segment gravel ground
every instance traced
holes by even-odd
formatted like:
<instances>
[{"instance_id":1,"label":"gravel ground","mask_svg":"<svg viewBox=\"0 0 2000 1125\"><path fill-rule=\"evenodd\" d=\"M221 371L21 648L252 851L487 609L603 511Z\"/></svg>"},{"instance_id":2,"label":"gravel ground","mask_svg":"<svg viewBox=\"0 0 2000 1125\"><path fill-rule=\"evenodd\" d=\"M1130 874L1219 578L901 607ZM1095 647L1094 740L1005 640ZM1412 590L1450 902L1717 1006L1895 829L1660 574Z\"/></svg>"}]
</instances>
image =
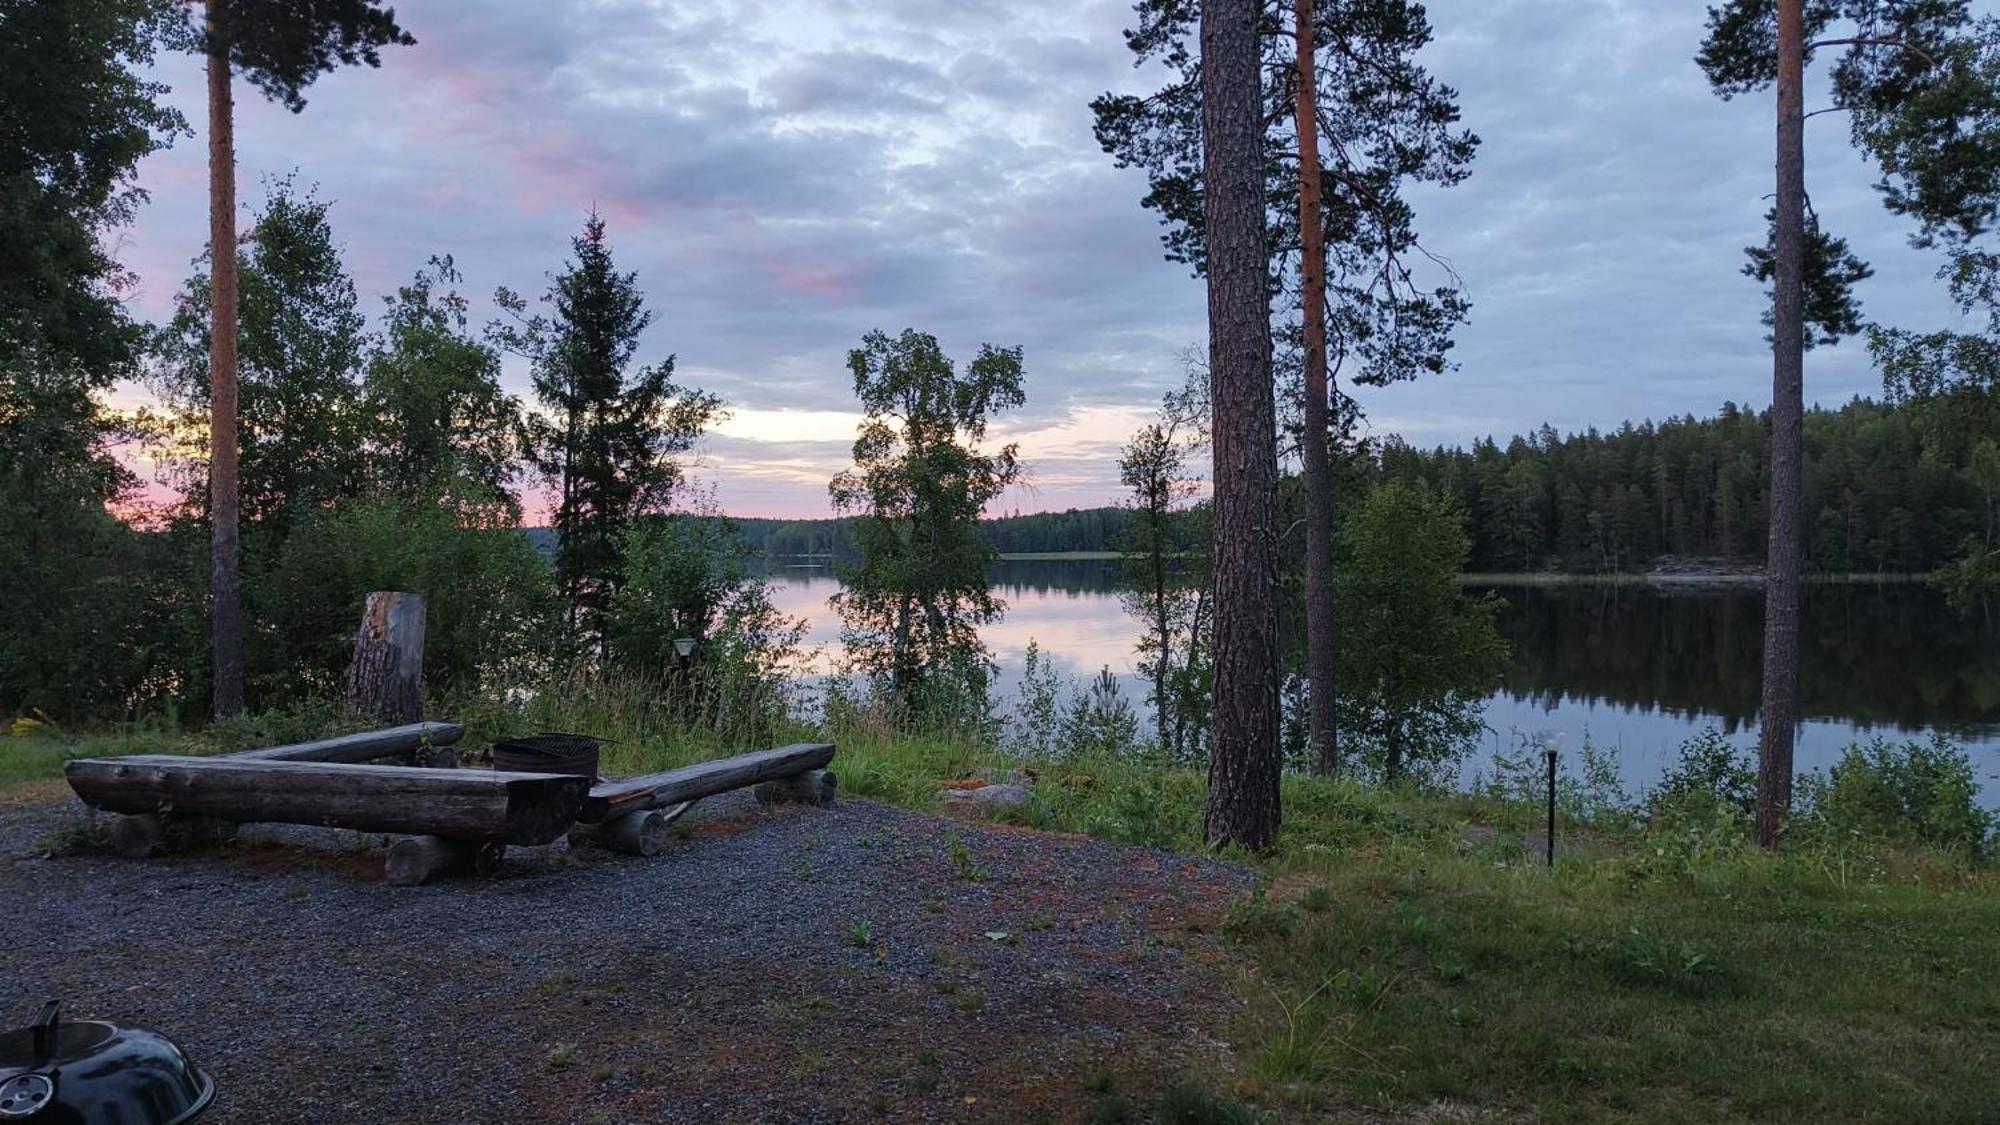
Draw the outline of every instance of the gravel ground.
<instances>
[{"instance_id":1,"label":"gravel ground","mask_svg":"<svg viewBox=\"0 0 2000 1125\"><path fill-rule=\"evenodd\" d=\"M175 1037L220 1084L214 1122L1070 1121L1086 1113L1092 1077L1109 1068L1127 1093L1225 1070L1224 1030L1239 1004L1217 932L1227 903L1253 884L1248 870L1219 862L928 816L852 799L832 809L762 808L738 793L697 805L666 855L651 860L556 848L513 849L498 876L399 890L381 882L380 838L308 829L252 828L223 850L143 861L34 857L38 840L83 810L72 798L50 797L0 807L0 1026L22 1024L44 997L62 997L67 1014L147 1025Z\"/></svg>"}]
</instances>

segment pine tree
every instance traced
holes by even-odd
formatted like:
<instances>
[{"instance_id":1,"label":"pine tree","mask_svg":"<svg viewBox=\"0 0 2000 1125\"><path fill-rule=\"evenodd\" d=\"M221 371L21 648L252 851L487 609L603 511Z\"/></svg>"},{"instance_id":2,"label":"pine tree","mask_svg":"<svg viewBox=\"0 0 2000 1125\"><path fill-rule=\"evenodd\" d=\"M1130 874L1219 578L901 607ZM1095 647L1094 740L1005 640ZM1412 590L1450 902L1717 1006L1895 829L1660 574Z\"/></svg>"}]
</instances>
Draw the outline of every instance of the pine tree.
<instances>
[{"instance_id":1,"label":"pine tree","mask_svg":"<svg viewBox=\"0 0 2000 1125\"><path fill-rule=\"evenodd\" d=\"M1214 497L1214 701L1205 839L1213 846L1235 844L1258 851L1274 844L1281 820L1274 506L1277 480L1275 403L1270 370L1270 311L1263 172L1262 87L1259 78L1259 9L1256 0L1207 0L1200 13L1200 97L1207 276Z\"/></svg>"},{"instance_id":2,"label":"pine tree","mask_svg":"<svg viewBox=\"0 0 2000 1125\"><path fill-rule=\"evenodd\" d=\"M1344 412L1336 384L1341 372L1360 384L1380 384L1445 370L1453 330L1470 308L1448 268L1424 274L1436 261L1420 245L1405 190L1416 184L1452 186L1466 177L1478 138L1458 127L1457 93L1432 78L1416 59L1433 34L1424 8L1411 0L1259 0L1256 34L1260 57L1259 198L1266 220L1272 286L1291 296L1281 343L1296 342L1301 388L1300 447L1306 485L1308 642L1312 741L1318 768L1332 770L1338 751L1333 727L1335 674L1333 549L1336 504L1332 439ZM1138 25L1126 37L1139 62L1161 61L1176 73L1172 82L1149 97L1105 95L1093 101L1097 140L1121 165L1145 169L1150 183L1143 204L1161 214L1168 257L1206 270L1213 254L1203 212L1207 181L1202 145L1205 87L1191 39L1203 6L1185 0L1137 0Z\"/></svg>"},{"instance_id":3,"label":"pine tree","mask_svg":"<svg viewBox=\"0 0 2000 1125\"><path fill-rule=\"evenodd\" d=\"M243 632L239 532L237 385L238 298L235 253L237 238L232 68L241 70L252 84L296 113L304 108L303 88L341 64L379 66L379 47L416 41L395 23L393 10L372 0L207 0L201 26L184 28L180 38L206 57L208 87L211 273L209 514L212 538L211 597L212 637L215 667L212 707L217 718L237 715L243 708Z\"/></svg>"},{"instance_id":4,"label":"pine tree","mask_svg":"<svg viewBox=\"0 0 2000 1125\"><path fill-rule=\"evenodd\" d=\"M1775 86L1777 189L1768 251L1752 250L1750 274L1772 281L1773 385L1763 687L1760 715L1757 837L1765 847L1775 846L1790 810L1797 716L1801 585L1806 546L1803 360L1811 315L1827 340L1860 327L1846 287L1866 276L1866 267L1808 219L1804 156L1806 118L1804 76L1809 59L1820 50L1844 49L1832 70L1833 107L1850 115L1850 140L1883 169L1880 187L1890 210L1919 218L1927 235L1953 227L1976 229L1991 217L2000 194L2000 147L1990 121L1995 75L1976 73L1982 41L1995 38L1992 20L1975 26L1962 0L1912 3L1889 0L1732 0L1709 10L1708 34L1697 59L1717 93L1725 99ZM1843 34L1815 38L1844 23Z\"/></svg>"}]
</instances>

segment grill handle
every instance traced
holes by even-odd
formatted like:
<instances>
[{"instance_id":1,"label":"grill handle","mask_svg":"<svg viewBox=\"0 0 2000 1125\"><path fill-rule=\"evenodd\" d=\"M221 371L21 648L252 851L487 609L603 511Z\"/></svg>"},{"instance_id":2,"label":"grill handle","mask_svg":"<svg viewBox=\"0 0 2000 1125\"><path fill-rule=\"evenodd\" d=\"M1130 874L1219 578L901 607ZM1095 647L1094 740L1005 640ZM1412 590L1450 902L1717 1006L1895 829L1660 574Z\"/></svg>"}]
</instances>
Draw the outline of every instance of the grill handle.
<instances>
[{"instance_id":1,"label":"grill handle","mask_svg":"<svg viewBox=\"0 0 2000 1125\"><path fill-rule=\"evenodd\" d=\"M33 1049L37 1056L45 1057L54 1053L60 1020L60 1001L51 999L45 1002L34 1022L32 1031Z\"/></svg>"}]
</instances>

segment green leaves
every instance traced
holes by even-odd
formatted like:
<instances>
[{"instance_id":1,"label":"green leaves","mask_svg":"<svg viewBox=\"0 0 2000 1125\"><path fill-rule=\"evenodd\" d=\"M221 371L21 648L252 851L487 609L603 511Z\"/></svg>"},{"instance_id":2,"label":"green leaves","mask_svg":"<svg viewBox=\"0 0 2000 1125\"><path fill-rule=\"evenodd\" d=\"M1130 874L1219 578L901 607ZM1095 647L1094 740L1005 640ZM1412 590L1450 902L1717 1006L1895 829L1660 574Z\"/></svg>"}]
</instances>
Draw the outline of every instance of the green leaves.
<instances>
[{"instance_id":1,"label":"green leaves","mask_svg":"<svg viewBox=\"0 0 2000 1125\"><path fill-rule=\"evenodd\" d=\"M1002 606L990 591L985 570L994 553L977 530L978 517L1019 475L1017 448L1011 443L991 452L981 446L991 415L1023 403L1021 349L986 345L961 376L932 335L910 329L893 338L871 331L847 359L855 390L867 417L853 446L854 466L830 482L835 509L859 516L854 532L863 562L842 572L844 590L834 599L845 624L843 637L855 668L882 679L905 708L926 697L929 680L959 684L944 699L970 694L984 700L986 653L975 629L999 617Z\"/></svg>"}]
</instances>

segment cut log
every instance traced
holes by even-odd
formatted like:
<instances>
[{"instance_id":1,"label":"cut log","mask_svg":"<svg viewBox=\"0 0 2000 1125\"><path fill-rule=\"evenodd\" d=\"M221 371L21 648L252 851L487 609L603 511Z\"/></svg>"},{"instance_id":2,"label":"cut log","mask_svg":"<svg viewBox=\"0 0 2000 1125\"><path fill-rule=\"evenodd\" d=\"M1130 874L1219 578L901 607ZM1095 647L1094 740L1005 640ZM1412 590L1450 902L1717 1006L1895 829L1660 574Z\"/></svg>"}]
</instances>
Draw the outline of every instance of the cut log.
<instances>
[{"instance_id":1,"label":"cut log","mask_svg":"<svg viewBox=\"0 0 2000 1125\"><path fill-rule=\"evenodd\" d=\"M831 807L835 802L837 791L837 779L831 771L816 769L806 771L791 777L764 782L756 786L754 794L759 803L767 805L791 803L812 805L818 807Z\"/></svg>"},{"instance_id":2,"label":"cut log","mask_svg":"<svg viewBox=\"0 0 2000 1125\"><path fill-rule=\"evenodd\" d=\"M126 858L145 859L161 849L176 850L212 847L227 844L235 838L238 826L234 822L210 817L173 812L168 814L154 813L120 816L111 827L109 839L113 851Z\"/></svg>"},{"instance_id":3,"label":"cut log","mask_svg":"<svg viewBox=\"0 0 2000 1125\"><path fill-rule=\"evenodd\" d=\"M126 858L141 859L149 857L159 845L162 834L162 821L156 813L121 816L111 828L110 836L111 846L116 853Z\"/></svg>"},{"instance_id":4,"label":"cut log","mask_svg":"<svg viewBox=\"0 0 2000 1125\"><path fill-rule=\"evenodd\" d=\"M420 722L314 741L238 752L226 757L236 760L360 763L388 757L419 753L427 747L434 749L449 748L464 736L464 726L449 722Z\"/></svg>"},{"instance_id":5,"label":"cut log","mask_svg":"<svg viewBox=\"0 0 2000 1125\"><path fill-rule=\"evenodd\" d=\"M835 747L829 743L803 743L730 757L621 781L601 783L593 787L578 819L586 823L601 823L636 810L665 807L825 767L834 757Z\"/></svg>"},{"instance_id":6,"label":"cut log","mask_svg":"<svg viewBox=\"0 0 2000 1125\"><path fill-rule=\"evenodd\" d=\"M580 824L570 830L569 839L572 845L594 846L625 854L653 857L664 851L668 838L668 826L683 814L694 802L688 801L666 810L645 809L627 813L601 824Z\"/></svg>"},{"instance_id":7,"label":"cut log","mask_svg":"<svg viewBox=\"0 0 2000 1125\"><path fill-rule=\"evenodd\" d=\"M135 815L163 808L240 823L273 822L319 825L364 831L493 840L536 846L556 840L575 820L587 796L590 779L570 776L489 771L214 758L136 756L120 758L72 760L64 770L72 789L91 807Z\"/></svg>"},{"instance_id":8,"label":"cut log","mask_svg":"<svg viewBox=\"0 0 2000 1125\"><path fill-rule=\"evenodd\" d=\"M426 835L400 838L390 845L385 856L385 879L393 886L416 886L437 877L451 875L487 874L497 869L504 854L504 845L494 841L455 839Z\"/></svg>"},{"instance_id":9,"label":"cut log","mask_svg":"<svg viewBox=\"0 0 2000 1125\"><path fill-rule=\"evenodd\" d=\"M346 702L350 710L388 722L410 723L421 718L423 698L422 669L426 619L425 600L421 595L402 591L378 591L367 595L348 680Z\"/></svg>"}]
</instances>

